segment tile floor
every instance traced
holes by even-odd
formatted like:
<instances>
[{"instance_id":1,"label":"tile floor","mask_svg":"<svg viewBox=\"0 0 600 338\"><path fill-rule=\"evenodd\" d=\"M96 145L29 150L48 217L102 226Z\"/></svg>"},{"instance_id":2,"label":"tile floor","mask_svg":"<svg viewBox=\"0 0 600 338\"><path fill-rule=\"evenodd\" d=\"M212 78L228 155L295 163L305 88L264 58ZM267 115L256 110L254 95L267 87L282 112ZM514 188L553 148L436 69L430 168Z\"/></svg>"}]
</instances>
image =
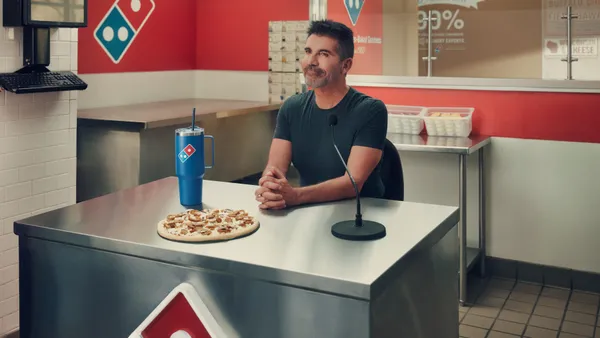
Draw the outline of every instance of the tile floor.
<instances>
[{"instance_id":1,"label":"tile floor","mask_svg":"<svg viewBox=\"0 0 600 338\"><path fill-rule=\"evenodd\" d=\"M512 338L519 337L542 338L600 338L600 328L599 313L600 295L588 293L500 279L491 279L483 289L472 305L464 307L459 306L460 337L469 338Z\"/></svg>"}]
</instances>

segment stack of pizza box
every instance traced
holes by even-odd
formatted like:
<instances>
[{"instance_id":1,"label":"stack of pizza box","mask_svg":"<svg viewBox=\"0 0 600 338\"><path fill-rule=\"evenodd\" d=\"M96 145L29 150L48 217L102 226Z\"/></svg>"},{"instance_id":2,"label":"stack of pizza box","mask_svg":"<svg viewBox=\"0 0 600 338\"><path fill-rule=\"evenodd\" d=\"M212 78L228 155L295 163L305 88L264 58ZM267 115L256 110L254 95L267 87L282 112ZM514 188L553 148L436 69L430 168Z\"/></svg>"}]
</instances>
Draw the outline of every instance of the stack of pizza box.
<instances>
[{"instance_id":1,"label":"stack of pizza box","mask_svg":"<svg viewBox=\"0 0 600 338\"><path fill-rule=\"evenodd\" d=\"M302 84L301 78L302 72L300 61L304 56L304 49L309 21L269 21L269 75L268 79L269 83L269 103L281 103L291 96L302 92L306 89Z\"/></svg>"}]
</instances>

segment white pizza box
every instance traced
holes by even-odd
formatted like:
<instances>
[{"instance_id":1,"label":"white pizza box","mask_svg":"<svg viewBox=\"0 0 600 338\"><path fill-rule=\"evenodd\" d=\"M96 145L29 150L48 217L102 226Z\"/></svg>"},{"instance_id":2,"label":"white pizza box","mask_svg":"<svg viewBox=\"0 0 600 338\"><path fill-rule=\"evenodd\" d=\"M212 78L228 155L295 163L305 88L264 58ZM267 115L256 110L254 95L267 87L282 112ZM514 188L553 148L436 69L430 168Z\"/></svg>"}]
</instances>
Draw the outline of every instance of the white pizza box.
<instances>
[{"instance_id":1,"label":"white pizza box","mask_svg":"<svg viewBox=\"0 0 600 338\"><path fill-rule=\"evenodd\" d=\"M297 52L302 51L306 50L305 49L305 41L297 41L296 44L296 48L295 48Z\"/></svg>"},{"instance_id":2,"label":"white pizza box","mask_svg":"<svg viewBox=\"0 0 600 338\"><path fill-rule=\"evenodd\" d=\"M221 338L227 338L225 333L197 292L191 284L183 283L173 289L136 329L132 333L128 338Z\"/></svg>"},{"instance_id":3,"label":"white pizza box","mask_svg":"<svg viewBox=\"0 0 600 338\"><path fill-rule=\"evenodd\" d=\"M295 52L289 52L285 51L287 52L282 52L282 62L291 62L296 60L296 57Z\"/></svg>"},{"instance_id":4,"label":"white pizza box","mask_svg":"<svg viewBox=\"0 0 600 338\"><path fill-rule=\"evenodd\" d=\"M283 62L283 55L284 53L280 51L269 51L269 60L272 61L279 62Z\"/></svg>"},{"instance_id":5,"label":"white pizza box","mask_svg":"<svg viewBox=\"0 0 600 338\"><path fill-rule=\"evenodd\" d=\"M270 94L269 99L269 103L282 103L283 101L283 95Z\"/></svg>"},{"instance_id":6,"label":"white pizza box","mask_svg":"<svg viewBox=\"0 0 600 338\"><path fill-rule=\"evenodd\" d=\"M297 41L297 36L295 31L288 31L282 33L282 40L286 42L293 42Z\"/></svg>"},{"instance_id":7,"label":"white pizza box","mask_svg":"<svg viewBox=\"0 0 600 338\"><path fill-rule=\"evenodd\" d=\"M272 94L279 95L283 94L283 90L284 86L282 83L270 83L269 86L269 94Z\"/></svg>"},{"instance_id":8,"label":"white pizza box","mask_svg":"<svg viewBox=\"0 0 600 338\"><path fill-rule=\"evenodd\" d=\"M283 26L283 22L281 21L270 21L269 24L269 32L282 32Z\"/></svg>"},{"instance_id":9,"label":"white pizza box","mask_svg":"<svg viewBox=\"0 0 600 338\"><path fill-rule=\"evenodd\" d=\"M291 61L283 63L282 67L282 71L284 72L288 72L293 73L297 71L297 62L293 60L291 60Z\"/></svg>"},{"instance_id":10,"label":"white pizza box","mask_svg":"<svg viewBox=\"0 0 600 338\"><path fill-rule=\"evenodd\" d=\"M284 73L276 72L269 72L269 83L283 83L283 78L285 74Z\"/></svg>"},{"instance_id":11,"label":"white pizza box","mask_svg":"<svg viewBox=\"0 0 600 338\"><path fill-rule=\"evenodd\" d=\"M281 62L269 61L269 71L276 72L282 72L283 70L283 63Z\"/></svg>"},{"instance_id":12,"label":"white pizza box","mask_svg":"<svg viewBox=\"0 0 600 338\"><path fill-rule=\"evenodd\" d=\"M295 83L291 84L283 84L283 95L286 96L290 96L298 93L297 90Z\"/></svg>"},{"instance_id":13,"label":"white pizza box","mask_svg":"<svg viewBox=\"0 0 600 338\"><path fill-rule=\"evenodd\" d=\"M279 42L283 41L283 33L279 32L269 32L269 42Z\"/></svg>"},{"instance_id":14,"label":"white pizza box","mask_svg":"<svg viewBox=\"0 0 600 338\"><path fill-rule=\"evenodd\" d=\"M282 79L281 83L286 84L294 84L296 83L298 79L296 75L298 75L295 73L281 73L282 75Z\"/></svg>"},{"instance_id":15,"label":"white pizza box","mask_svg":"<svg viewBox=\"0 0 600 338\"><path fill-rule=\"evenodd\" d=\"M283 40L281 49L282 51L291 52L295 52L296 50L296 46L297 42L295 41L284 41Z\"/></svg>"}]
</instances>

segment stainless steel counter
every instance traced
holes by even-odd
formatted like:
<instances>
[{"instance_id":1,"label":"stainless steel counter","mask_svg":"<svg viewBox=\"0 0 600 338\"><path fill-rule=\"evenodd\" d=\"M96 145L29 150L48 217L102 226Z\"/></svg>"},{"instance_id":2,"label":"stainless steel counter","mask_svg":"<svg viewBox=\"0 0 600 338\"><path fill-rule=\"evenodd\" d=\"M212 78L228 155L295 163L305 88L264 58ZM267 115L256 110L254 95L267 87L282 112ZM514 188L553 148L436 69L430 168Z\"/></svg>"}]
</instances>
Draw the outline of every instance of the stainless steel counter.
<instances>
[{"instance_id":1,"label":"stainless steel counter","mask_svg":"<svg viewBox=\"0 0 600 338\"><path fill-rule=\"evenodd\" d=\"M456 226L459 214L455 207L371 199L362 200L364 217L387 225L387 238L372 242L352 242L340 240L331 235L330 226L337 221L354 217L355 201L351 200L273 212L260 212L254 199L254 186L211 181L205 182L205 207L244 209L251 211L261 222L260 230L248 237L228 242L207 244L180 243L166 240L156 234L156 224L168 214L184 210L178 203L177 178L167 178L16 222L15 230L20 242L20 280L22 337L64 337L83 329L87 337L126 337L175 285L185 281L193 284L230 337L442 337L458 337L457 287L458 251ZM276 324L266 318L276 318L287 325Z\"/></svg>"},{"instance_id":2,"label":"stainless steel counter","mask_svg":"<svg viewBox=\"0 0 600 338\"><path fill-rule=\"evenodd\" d=\"M491 137L484 135L472 135L468 137L449 137L390 133L386 136L396 147L400 151L408 151L442 153L449 153L458 155L459 187L459 195L460 225L459 229L460 245L460 286L459 299L461 305L466 305L467 299L467 273L478 264L481 277L486 275L485 263L487 238L486 233L485 174L484 148L491 144ZM467 220L467 157L478 152L478 167L479 199L478 203L479 219L479 248L466 247Z\"/></svg>"},{"instance_id":3,"label":"stainless steel counter","mask_svg":"<svg viewBox=\"0 0 600 338\"><path fill-rule=\"evenodd\" d=\"M223 118L279 109L280 104L271 104L266 102L254 101L207 99L183 99L175 100L110 107L78 110L78 119L83 123L95 124L108 123L126 124L146 129L191 124L192 108L196 108L197 117L201 119L210 116L218 118Z\"/></svg>"},{"instance_id":4,"label":"stainless steel counter","mask_svg":"<svg viewBox=\"0 0 600 338\"><path fill-rule=\"evenodd\" d=\"M280 104L270 104L265 102L203 99L188 99L130 105L126 106L80 110L78 114L77 147L77 201L82 201L170 176L175 174L175 165L174 132L177 128L191 125L192 108L196 108L196 124L204 128L207 134L215 137L215 167L206 171L206 179L222 181L234 181L262 171L268 158L268 153L276 121L276 114ZM210 144L208 141L204 151L208 157L211 153Z\"/></svg>"}]
</instances>

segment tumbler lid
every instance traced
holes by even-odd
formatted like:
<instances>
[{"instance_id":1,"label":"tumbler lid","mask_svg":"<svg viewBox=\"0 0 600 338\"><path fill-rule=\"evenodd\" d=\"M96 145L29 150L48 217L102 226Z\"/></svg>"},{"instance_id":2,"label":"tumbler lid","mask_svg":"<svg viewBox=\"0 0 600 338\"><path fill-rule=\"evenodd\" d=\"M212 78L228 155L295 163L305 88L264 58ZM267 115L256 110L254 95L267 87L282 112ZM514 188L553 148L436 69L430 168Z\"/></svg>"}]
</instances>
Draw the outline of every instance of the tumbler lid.
<instances>
[{"instance_id":1,"label":"tumbler lid","mask_svg":"<svg viewBox=\"0 0 600 338\"><path fill-rule=\"evenodd\" d=\"M195 126L193 131L191 127L192 126L184 128L180 128L176 130L176 135L179 136L197 136L204 135L204 129L199 127Z\"/></svg>"}]
</instances>

